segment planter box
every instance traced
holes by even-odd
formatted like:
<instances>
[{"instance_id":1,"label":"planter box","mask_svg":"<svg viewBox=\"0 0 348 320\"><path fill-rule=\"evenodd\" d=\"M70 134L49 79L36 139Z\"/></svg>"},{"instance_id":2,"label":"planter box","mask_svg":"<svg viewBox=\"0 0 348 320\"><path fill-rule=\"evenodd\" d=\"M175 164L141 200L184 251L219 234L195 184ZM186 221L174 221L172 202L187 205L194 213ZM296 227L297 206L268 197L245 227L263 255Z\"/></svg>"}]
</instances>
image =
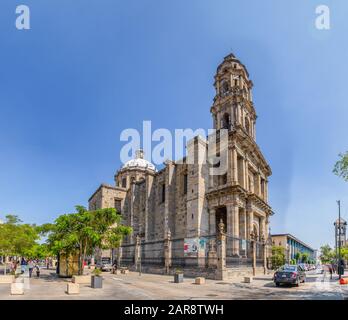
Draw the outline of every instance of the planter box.
<instances>
[{"instance_id":1,"label":"planter box","mask_svg":"<svg viewBox=\"0 0 348 320\"><path fill-rule=\"evenodd\" d=\"M72 278L72 282L76 284L90 284L91 282L91 276L89 275L81 275L79 276L73 276Z\"/></svg>"},{"instance_id":2,"label":"planter box","mask_svg":"<svg viewBox=\"0 0 348 320\"><path fill-rule=\"evenodd\" d=\"M203 277L196 277L195 280L195 284L200 285L205 284L205 278Z\"/></svg>"},{"instance_id":3,"label":"planter box","mask_svg":"<svg viewBox=\"0 0 348 320\"><path fill-rule=\"evenodd\" d=\"M177 283L182 283L184 279L184 274L182 273L178 273L174 274L174 282Z\"/></svg>"},{"instance_id":4,"label":"planter box","mask_svg":"<svg viewBox=\"0 0 348 320\"><path fill-rule=\"evenodd\" d=\"M1 275L0 278L0 284L10 284L14 282L15 278L15 276L13 275Z\"/></svg>"},{"instance_id":5,"label":"planter box","mask_svg":"<svg viewBox=\"0 0 348 320\"><path fill-rule=\"evenodd\" d=\"M71 295L74 294L78 294L80 293L79 284L73 283L68 283L67 286L67 294Z\"/></svg>"},{"instance_id":6,"label":"planter box","mask_svg":"<svg viewBox=\"0 0 348 320\"><path fill-rule=\"evenodd\" d=\"M91 287L96 289L97 288L102 288L102 283L103 279L102 276L92 276L91 279Z\"/></svg>"},{"instance_id":7,"label":"planter box","mask_svg":"<svg viewBox=\"0 0 348 320\"><path fill-rule=\"evenodd\" d=\"M252 283L253 279L252 277L244 277L244 283Z\"/></svg>"},{"instance_id":8,"label":"planter box","mask_svg":"<svg viewBox=\"0 0 348 320\"><path fill-rule=\"evenodd\" d=\"M11 295L23 295L24 293L24 283L17 282L15 283L11 283Z\"/></svg>"}]
</instances>

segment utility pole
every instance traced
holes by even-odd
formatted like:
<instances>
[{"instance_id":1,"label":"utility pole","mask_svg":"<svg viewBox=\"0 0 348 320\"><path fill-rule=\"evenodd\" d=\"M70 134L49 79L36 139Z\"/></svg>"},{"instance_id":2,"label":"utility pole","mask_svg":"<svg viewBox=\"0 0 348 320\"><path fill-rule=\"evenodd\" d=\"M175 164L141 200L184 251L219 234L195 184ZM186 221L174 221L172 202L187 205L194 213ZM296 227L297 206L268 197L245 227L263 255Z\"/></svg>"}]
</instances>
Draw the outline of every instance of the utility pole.
<instances>
[{"instance_id":1,"label":"utility pole","mask_svg":"<svg viewBox=\"0 0 348 320\"><path fill-rule=\"evenodd\" d=\"M338 224L339 222L338 235L338 261L337 270L339 275L339 279L341 279L341 204L339 199L337 202L338 206L339 216Z\"/></svg>"}]
</instances>

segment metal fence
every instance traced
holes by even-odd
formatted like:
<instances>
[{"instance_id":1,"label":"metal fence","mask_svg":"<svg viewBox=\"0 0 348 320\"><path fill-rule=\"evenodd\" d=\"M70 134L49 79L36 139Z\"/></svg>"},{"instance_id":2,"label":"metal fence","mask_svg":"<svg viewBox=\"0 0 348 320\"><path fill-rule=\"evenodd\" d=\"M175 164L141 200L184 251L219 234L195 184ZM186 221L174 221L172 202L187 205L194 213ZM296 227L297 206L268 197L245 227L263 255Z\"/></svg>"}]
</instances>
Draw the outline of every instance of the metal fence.
<instances>
[{"instance_id":1,"label":"metal fence","mask_svg":"<svg viewBox=\"0 0 348 320\"><path fill-rule=\"evenodd\" d=\"M254 246L252 241L245 239L237 238L229 236L226 236L226 267L234 267L251 266L253 259L253 250ZM255 240L255 248L256 266L263 266L264 263L265 247L264 243L259 242Z\"/></svg>"},{"instance_id":2,"label":"metal fence","mask_svg":"<svg viewBox=\"0 0 348 320\"><path fill-rule=\"evenodd\" d=\"M165 265L165 255L166 249L172 268L180 268L197 265L203 267L209 267L209 252L211 253L210 258L214 259L217 255L218 248L216 235L208 235L210 236L185 238L176 238L169 240L164 240L148 241L142 240L139 245L140 252L138 262L142 265L157 266L161 267ZM226 267L252 266L253 252L253 245L251 241L243 239L226 236ZM134 265L136 262L136 243L131 244L122 245L122 256L120 260L121 266ZM263 266L265 253L268 256L265 250L264 244L256 241L255 244L256 266Z\"/></svg>"},{"instance_id":3,"label":"metal fence","mask_svg":"<svg viewBox=\"0 0 348 320\"><path fill-rule=\"evenodd\" d=\"M164 264L165 259L164 254L164 245L165 241L164 240L156 241L151 241L145 242L144 239L141 243L140 249L141 257L141 263L144 264L163 266Z\"/></svg>"}]
</instances>

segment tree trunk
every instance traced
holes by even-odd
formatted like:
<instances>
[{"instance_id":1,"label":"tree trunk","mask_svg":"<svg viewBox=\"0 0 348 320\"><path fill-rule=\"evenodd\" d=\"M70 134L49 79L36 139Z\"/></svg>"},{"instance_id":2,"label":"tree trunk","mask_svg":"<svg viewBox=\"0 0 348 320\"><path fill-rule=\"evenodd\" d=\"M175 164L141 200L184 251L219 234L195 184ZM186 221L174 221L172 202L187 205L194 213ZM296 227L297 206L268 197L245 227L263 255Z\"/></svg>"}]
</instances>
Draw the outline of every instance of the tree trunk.
<instances>
[{"instance_id":1,"label":"tree trunk","mask_svg":"<svg viewBox=\"0 0 348 320\"><path fill-rule=\"evenodd\" d=\"M83 275L83 270L82 263L83 265L82 260L82 244L80 244L79 257L79 275Z\"/></svg>"}]
</instances>

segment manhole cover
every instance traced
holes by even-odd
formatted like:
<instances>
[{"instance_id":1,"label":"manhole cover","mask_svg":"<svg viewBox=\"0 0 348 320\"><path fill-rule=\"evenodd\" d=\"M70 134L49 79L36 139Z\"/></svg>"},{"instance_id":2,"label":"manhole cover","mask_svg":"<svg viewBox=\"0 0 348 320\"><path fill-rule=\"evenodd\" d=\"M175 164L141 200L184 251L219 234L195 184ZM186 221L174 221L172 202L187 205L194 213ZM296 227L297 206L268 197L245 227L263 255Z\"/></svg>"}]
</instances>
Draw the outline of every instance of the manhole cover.
<instances>
[{"instance_id":1,"label":"manhole cover","mask_svg":"<svg viewBox=\"0 0 348 320\"><path fill-rule=\"evenodd\" d=\"M224 282L218 282L215 284L228 285L230 283Z\"/></svg>"},{"instance_id":2,"label":"manhole cover","mask_svg":"<svg viewBox=\"0 0 348 320\"><path fill-rule=\"evenodd\" d=\"M205 296L210 297L216 297L219 295L215 294L208 294Z\"/></svg>"}]
</instances>

